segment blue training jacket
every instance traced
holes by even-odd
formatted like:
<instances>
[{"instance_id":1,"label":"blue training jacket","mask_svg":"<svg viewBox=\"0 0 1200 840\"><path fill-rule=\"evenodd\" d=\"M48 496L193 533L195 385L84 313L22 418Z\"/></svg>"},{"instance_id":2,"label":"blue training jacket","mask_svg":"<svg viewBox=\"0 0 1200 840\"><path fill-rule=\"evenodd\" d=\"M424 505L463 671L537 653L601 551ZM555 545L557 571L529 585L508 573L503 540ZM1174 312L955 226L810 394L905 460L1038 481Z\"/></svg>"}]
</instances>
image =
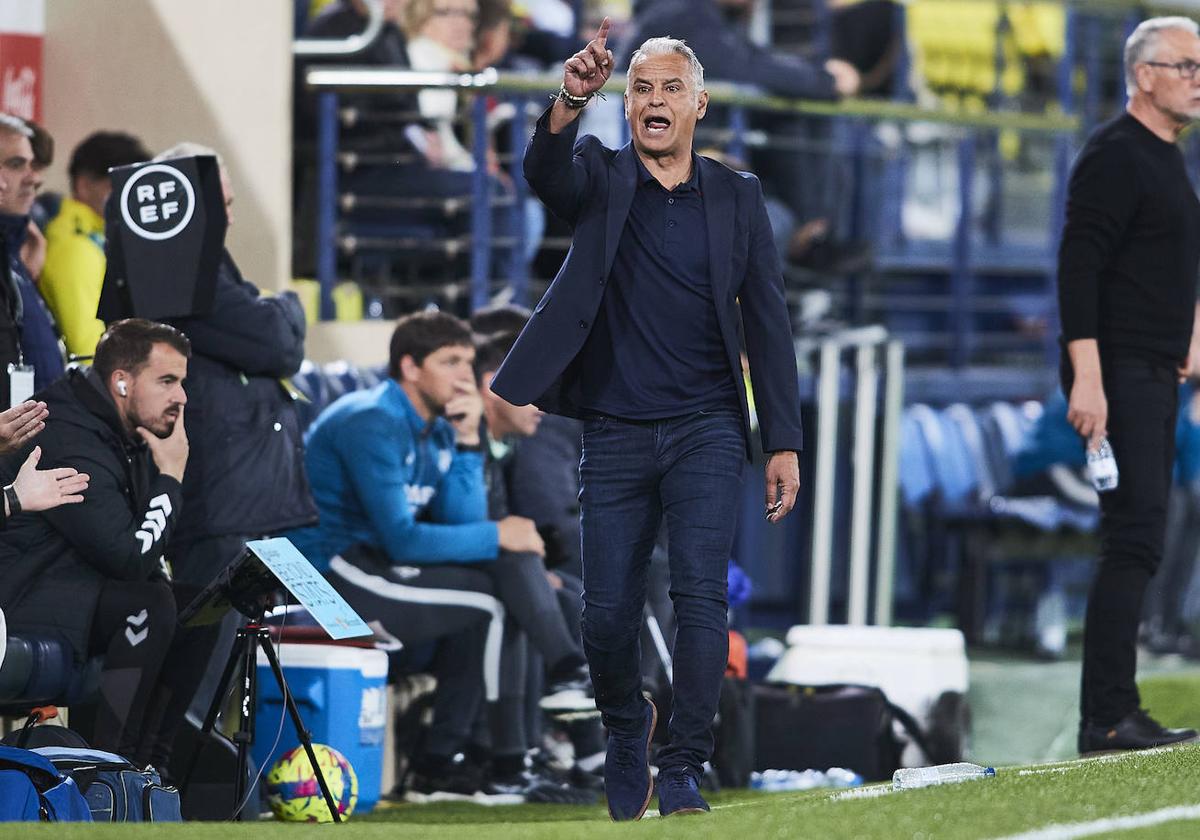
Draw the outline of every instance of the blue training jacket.
<instances>
[{"instance_id":1,"label":"blue training jacket","mask_svg":"<svg viewBox=\"0 0 1200 840\"><path fill-rule=\"evenodd\" d=\"M321 571L328 569L330 558L354 545L365 544L384 550L395 565L487 561L498 557L497 524L488 520L482 454L456 451L454 430L443 417L426 424L396 381L389 379L374 388L345 395L324 410L306 434L306 467L319 513L319 524L287 533L299 550Z\"/></svg>"}]
</instances>

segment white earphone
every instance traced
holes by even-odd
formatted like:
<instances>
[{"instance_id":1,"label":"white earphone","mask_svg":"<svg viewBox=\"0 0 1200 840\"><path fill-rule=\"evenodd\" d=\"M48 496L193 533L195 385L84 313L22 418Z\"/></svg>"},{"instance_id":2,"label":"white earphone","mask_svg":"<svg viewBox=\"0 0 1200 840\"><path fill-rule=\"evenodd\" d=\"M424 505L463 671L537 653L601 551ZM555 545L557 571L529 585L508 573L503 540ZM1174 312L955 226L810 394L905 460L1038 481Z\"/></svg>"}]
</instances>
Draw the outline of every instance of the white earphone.
<instances>
[{"instance_id":1,"label":"white earphone","mask_svg":"<svg viewBox=\"0 0 1200 840\"><path fill-rule=\"evenodd\" d=\"M121 396L127 396L127 389L126 384L124 380L118 380L116 384L116 388L118 392Z\"/></svg>"}]
</instances>

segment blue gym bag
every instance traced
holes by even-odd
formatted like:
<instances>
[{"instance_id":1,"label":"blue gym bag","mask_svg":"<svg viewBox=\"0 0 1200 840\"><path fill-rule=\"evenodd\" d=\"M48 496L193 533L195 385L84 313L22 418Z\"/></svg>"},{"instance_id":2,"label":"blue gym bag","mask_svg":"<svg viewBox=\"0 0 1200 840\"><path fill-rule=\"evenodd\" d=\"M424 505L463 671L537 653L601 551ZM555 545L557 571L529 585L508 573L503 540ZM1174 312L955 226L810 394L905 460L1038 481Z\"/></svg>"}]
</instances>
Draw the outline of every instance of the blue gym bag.
<instances>
[{"instance_id":1,"label":"blue gym bag","mask_svg":"<svg viewBox=\"0 0 1200 840\"><path fill-rule=\"evenodd\" d=\"M177 788L164 785L158 773L152 768L140 769L119 755L95 749L53 746L36 748L34 752L71 778L82 792L93 822L182 822L180 798Z\"/></svg>"},{"instance_id":2,"label":"blue gym bag","mask_svg":"<svg viewBox=\"0 0 1200 840\"><path fill-rule=\"evenodd\" d=\"M48 759L32 751L0 745L0 821L71 821L92 822L91 811L73 779L59 771Z\"/></svg>"}]
</instances>

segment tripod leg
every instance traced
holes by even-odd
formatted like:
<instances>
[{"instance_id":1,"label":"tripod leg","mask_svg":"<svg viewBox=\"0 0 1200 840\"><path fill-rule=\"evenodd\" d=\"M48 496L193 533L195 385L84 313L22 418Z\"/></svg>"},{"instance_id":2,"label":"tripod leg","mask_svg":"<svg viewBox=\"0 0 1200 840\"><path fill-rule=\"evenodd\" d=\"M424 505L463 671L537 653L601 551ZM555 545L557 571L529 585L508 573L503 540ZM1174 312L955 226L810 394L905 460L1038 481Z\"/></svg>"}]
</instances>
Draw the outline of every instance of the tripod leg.
<instances>
[{"instance_id":1,"label":"tripod leg","mask_svg":"<svg viewBox=\"0 0 1200 840\"><path fill-rule=\"evenodd\" d=\"M239 654L246 641L245 631L240 628L200 731L200 737L194 750L186 773L180 787L181 797L186 794L189 784L207 740L207 736L212 732L223 700L229 688L233 673L239 661Z\"/></svg>"},{"instance_id":2,"label":"tripod leg","mask_svg":"<svg viewBox=\"0 0 1200 840\"><path fill-rule=\"evenodd\" d=\"M312 747L311 735L304 725L298 709L288 688L283 673L268 636L263 645L263 650L284 698L298 736L305 749L334 822L339 824L342 820L332 796L323 773L318 763Z\"/></svg>"},{"instance_id":3,"label":"tripod leg","mask_svg":"<svg viewBox=\"0 0 1200 840\"><path fill-rule=\"evenodd\" d=\"M235 808L233 819L241 821L245 804L250 752L254 740L257 692L257 649L265 635L267 640L265 647L270 650L269 632L265 628L248 626L245 630L245 643L242 649L242 691L239 712L239 729L234 735L237 751L237 775L234 794Z\"/></svg>"}]
</instances>

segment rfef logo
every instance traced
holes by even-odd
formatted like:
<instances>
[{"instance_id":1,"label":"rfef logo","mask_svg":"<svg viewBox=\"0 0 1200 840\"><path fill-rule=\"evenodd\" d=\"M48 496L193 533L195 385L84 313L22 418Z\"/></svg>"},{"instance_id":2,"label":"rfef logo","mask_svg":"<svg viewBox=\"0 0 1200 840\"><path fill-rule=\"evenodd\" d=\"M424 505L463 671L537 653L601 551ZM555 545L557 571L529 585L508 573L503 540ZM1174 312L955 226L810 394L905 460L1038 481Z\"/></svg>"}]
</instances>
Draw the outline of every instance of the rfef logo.
<instances>
[{"instance_id":1,"label":"rfef logo","mask_svg":"<svg viewBox=\"0 0 1200 840\"><path fill-rule=\"evenodd\" d=\"M137 235L149 240L164 240L175 236L189 224L195 208L195 197L192 183L177 169L167 164L153 164L140 169L130 177L122 189L120 207L126 225Z\"/></svg>"}]
</instances>

